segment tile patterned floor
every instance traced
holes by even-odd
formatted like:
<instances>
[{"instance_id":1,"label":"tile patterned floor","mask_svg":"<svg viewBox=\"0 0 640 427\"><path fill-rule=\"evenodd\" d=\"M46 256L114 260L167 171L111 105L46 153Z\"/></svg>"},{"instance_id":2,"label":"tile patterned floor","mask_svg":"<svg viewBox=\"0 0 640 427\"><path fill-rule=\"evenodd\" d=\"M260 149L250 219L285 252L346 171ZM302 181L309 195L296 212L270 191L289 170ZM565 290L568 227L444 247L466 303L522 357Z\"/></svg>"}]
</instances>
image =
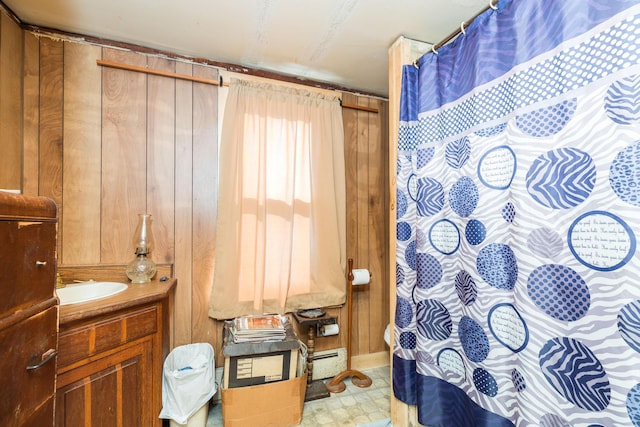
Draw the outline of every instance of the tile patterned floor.
<instances>
[{"instance_id":1,"label":"tile patterned floor","mask_svg":"<svg viewBox=\"0 0 640 427\"><path fill-rule=\"evenodd\" d=\"M334 427L354 427L360 424L365 424L374 421L390 418L390 375L389 366L385 366L361 371L372 378L374 384L367 388L360 388L352 384L350 377L345 382L347 389L341 393L333 394L328 398L308 402L304 405L302 421L298 427L314 427L319 426ZM222 427L221 403L217 403L210 405L206 427Z\"/></svg>"}]
</instances>

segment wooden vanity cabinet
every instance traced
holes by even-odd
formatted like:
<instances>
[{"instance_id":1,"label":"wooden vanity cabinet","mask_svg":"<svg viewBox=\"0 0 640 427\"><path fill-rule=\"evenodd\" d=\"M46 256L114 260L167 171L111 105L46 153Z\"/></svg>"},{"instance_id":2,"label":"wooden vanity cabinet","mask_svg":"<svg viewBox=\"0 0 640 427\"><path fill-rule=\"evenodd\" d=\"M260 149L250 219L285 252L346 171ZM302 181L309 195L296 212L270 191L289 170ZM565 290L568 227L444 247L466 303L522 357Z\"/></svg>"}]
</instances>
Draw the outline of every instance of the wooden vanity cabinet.
<instances>
[{"instance_id":1,"label":"wooden vanity cabinet","mask_svg":"<svg viewBox=\"0 0 640 427\"><path fill-rule=\"evenodd\" d=\"M4 427L41 427L52 426L54 421L54 402L57 348L58 302L54 295L56 260L57 206L48 198L17 195L0 191L0 347L2 354L0 365L0 424Z\"/></svg>"},{"instance_id":2,"label":"wooden vanity cabinet","mask_svg":"<svg viewBox=\"0 0 640 427\"><path fill-rule=\"evenodd\" d=\"M162 298L141 303L129 301L126 308L108 310L102 308L91 314L70 322L65 322L65 315L61 314L56 402L56 426L72 427L76 426L135 427L161 426L163 421L158 418L162 405L162 363L168 352L168 313L170 300L168 294Z\"/></svg>"}]
</instances>

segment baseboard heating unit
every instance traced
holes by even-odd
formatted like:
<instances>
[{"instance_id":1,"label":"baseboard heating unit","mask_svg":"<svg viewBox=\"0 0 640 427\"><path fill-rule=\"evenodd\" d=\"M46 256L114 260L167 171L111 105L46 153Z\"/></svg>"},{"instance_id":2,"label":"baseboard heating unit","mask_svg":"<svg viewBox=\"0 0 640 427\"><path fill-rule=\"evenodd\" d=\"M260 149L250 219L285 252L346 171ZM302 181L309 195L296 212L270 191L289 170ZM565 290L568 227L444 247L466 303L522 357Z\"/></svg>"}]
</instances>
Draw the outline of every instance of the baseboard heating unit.
<instances>
[{"instance_id":1,"label":"baseboard heating unit","mask_svg":"<svg viewBox=\"0 0 640 427\"><path fill-rule=\"evenodd\" d=\"M314 352L313 369L313 380L320 379L331 378L344 371L347 369L347 353L346 348L334 349Z\"/></svg>"}]
</instances>

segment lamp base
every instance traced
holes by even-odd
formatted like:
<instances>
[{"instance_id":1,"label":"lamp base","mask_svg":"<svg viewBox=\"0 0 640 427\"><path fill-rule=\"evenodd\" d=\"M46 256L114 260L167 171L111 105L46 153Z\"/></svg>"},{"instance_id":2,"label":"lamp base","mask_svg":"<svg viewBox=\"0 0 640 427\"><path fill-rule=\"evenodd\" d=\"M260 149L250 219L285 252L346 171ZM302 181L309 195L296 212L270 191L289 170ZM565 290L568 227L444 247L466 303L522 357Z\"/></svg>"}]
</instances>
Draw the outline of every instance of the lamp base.
<instances>
[{"instance_id":1,"label":"lamp base","mask_svg":"<svg viewBox=\"0 0 640 427\"><path fill-rule=\"evenodd\" d=\"M156 273L156 264L144 254L138 254L135 259L128 264L126 270L126 274L133 284L134 283L141 284L150 282Z\"/></svg>"}]
</instances>

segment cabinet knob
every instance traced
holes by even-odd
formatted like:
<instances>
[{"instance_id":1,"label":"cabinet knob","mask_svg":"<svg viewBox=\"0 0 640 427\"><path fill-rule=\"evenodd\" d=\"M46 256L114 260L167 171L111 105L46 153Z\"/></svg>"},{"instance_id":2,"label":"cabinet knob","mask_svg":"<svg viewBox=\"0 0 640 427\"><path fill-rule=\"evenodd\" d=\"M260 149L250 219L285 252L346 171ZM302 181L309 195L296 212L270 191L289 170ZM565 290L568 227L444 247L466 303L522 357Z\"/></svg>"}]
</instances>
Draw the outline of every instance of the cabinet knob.
<instances>
[{"instance_id":1,"label":"cabinet knob","mask_svg":"<svg viewBox=\"0 0 640 427\"><path fill-rule=\"evenodd\" d=\"M47 264L47 262L45 261L37 261L34 263L38 266L46 266Z\"/></svg>"},{"instance_id":2,"label":"cabinet knob","mask_svg":"<svg viewBox=\"0 0 640 427\"><path fill-rule=\"evenodd\" d=\"M29 365L26 367L27 371L31 371L39 369L57 356L57 351L54 349L50 349L48 350L42 354L40 359L41 359L40 363L34 364Z\"/></svg>"}]
</instances>

